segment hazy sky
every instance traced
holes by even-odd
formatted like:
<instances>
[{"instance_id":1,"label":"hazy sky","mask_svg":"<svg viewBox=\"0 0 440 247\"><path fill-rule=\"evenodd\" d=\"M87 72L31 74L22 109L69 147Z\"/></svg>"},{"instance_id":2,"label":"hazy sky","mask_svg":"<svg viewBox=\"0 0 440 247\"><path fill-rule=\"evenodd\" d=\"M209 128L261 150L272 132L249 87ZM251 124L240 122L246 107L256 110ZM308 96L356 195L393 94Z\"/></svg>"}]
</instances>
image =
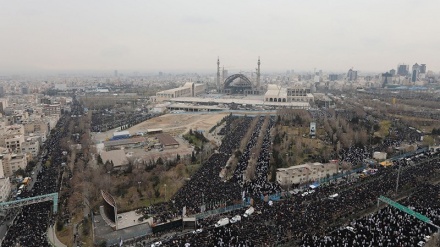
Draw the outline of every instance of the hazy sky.
<instances>
[{"instance_id":1,"label":"hazy sky","mask_svg":"<svg viewBox=\"0 0 440 247\"><path fill-rule=\"evenodd\" d=\"M440 0L361 0L216 0L177 0L171 1L163 0L121 1L106 0L46 1L16 1L0 0L0 72L20 71L99 70L115 70L162 71L215 72L217 55L223 65L231 70L255 70L257 58L261 57L263 71L306 70L321 69L325 71L346 71L351 67L361 71L385 71L396 67L398 63L426 63L428 70L440 71L440 13Z\"/></svg>"}]
</instances>

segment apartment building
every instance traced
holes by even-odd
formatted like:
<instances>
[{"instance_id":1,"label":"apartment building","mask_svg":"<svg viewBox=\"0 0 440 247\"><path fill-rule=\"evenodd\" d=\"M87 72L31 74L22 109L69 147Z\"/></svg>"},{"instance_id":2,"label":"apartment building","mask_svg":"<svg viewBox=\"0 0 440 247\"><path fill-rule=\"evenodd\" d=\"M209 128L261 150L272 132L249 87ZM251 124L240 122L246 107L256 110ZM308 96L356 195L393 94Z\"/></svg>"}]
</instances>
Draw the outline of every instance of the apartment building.
<instances>
[{"instance_id":1,"label":"apartment building","mask_svg":"<svg viewBox=\"0 0 440 247\"><path fill-rule=\"evenodd\" d=\"M25 142L23 142L21 149L22 153L30 154L29 155L28 159L32 159L33 157L37 157L40 149L40 145L38 141L38 140L31 138L27 138Z\"/></svg>"},{"instance_id":2,"label":"apartment building","mask_svg":"<svg viewBox=\"0 0 440 247\"><path fill-rule=\"evenodd\" d=\"M25 170L27 163L27 158L25 154L19 154L13 153L6 151L5 151L1 154L0 155L0 159L2 160L2 164L5 177L9 177L13 175L17 170L21 169Z\"/></svg>"},{"instance_id":3,"label":"apartment building","mask_svg":"<svg viewBox=\"0 0 440 247\"><path fill-rule=\"evenodd\" d=\"M60 104L45 104L43 107L43 112L45 116L58 115L62 114L61 113L61 108Z\"/></svg>"}]
</instances>

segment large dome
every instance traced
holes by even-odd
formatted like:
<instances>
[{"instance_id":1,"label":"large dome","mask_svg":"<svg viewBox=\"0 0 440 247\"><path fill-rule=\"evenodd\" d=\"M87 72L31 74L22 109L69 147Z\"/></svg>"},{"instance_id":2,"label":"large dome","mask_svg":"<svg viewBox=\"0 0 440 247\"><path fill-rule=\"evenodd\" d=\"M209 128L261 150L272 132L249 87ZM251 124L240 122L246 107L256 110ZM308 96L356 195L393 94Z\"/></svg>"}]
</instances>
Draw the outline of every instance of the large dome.
<instances>
[{"instance_id":1,"label":"large dome","mask_svg":"<svg viewBox=\"0 0 440 247\"><path fill-rule=\"evenodd\" d=\"M248 88L252 88L252 83L247 77L242 74L235 74L230 76L226 79L224 84L225 88L232 87Z\"/></svg>"}]
</instances>

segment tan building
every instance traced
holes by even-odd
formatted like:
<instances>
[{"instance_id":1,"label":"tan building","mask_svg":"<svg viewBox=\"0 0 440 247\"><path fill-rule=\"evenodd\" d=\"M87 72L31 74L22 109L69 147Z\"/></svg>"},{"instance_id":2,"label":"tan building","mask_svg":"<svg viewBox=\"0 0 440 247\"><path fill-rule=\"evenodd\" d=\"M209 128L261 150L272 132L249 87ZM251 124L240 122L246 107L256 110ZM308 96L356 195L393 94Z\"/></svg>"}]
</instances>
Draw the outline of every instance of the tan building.
<instances>
[{"instance_id":1,"label":"tan building","mask_svg":"<svg viewBox=\"0 0 440 247\"><path fill-rule=\"evenodd\" d=\"M4 109L8 107L8 99L4 98L0 98L0 112L3 113L4 113Z\"/></svg>"},{"instance_id":2,"label":"tan building","mask_svg":"<svg viewBox=\"0 0 440 247\"><path fill-rule=\"evenodd\" d=\"M338 163L328 163L324 164L320 163L308 163L300 165L296 166L292 166L287 168L281 168L277 169L276 177L278 183L282 186L290 186L293 184L301 184L315 181L319 179L329 177L327 176L332 176L338 172Z\"/></svg>"},{"instance_id":3,"label":"tan building","mask_svg":"<svg viewBox=\"0 0 440 247\"><path fill-rule=\"evenodd\" d=\"M124 151L122 150L113 150L111 151L101 151L100 155L104 164L107 162L109 162L113 164L113 169L116 170L122 170L126 169L129 163L129 162Z\"/></svg>"},{"instance_id":4,"label":"tan building","mask_svg":"<svg viewBox=\"0 0 440 247\"><path fill-rule=\"evenodd\" d=\"M182 86L177 88L166 90L159 92L156 93L155 101L157 102L161 102L170 99L181 97L194 97L204 92L206 88L205 84L199 84L191 82L187 82Z\"/></svg>"},{"instance_id":5,"label":"tan building","mask_svg":"<svg viewBox=\"0 0 440 247\"><path fill-rule=\"evenodd\" d=\"M2 147L13 150L13 151L17 150L17 149L21 151L21 146L24 141L24 129L22 125L12 125L10 126L4 126L6 127L0 129L0 147Z\"/></svg>"},{"instance_id":6,"label":"tan building","mask_svg":"<svg viewBox=\"0 0 440 247\"><path fill-rule=\"evenodd\" d=\"M32 157L37 157L39 152L39 148L40 146L38 140L31 138L27 138L25 142L22 145L21 149L22 153L30 154L31 157L28 158L32 159Z\"/></svg>"},{"instance_id":7,"label":"tan building","mask_svg":"<svg viewBox=\"0 0 440 247\"><path fill-rule=\"evenodd\" d=\"M45 104L43 107L43 111L44 115L48 116L53 115L60 115L61 113L61 108L60 104Z\"/></svg>"},{"instance_id":8,"label":"tan building","mask_svg":"<svg viewBox=\"0 0 440 247\"><path fill-rule=\"evenodd\" d=\"M4 147L12 151L13 152L21 152L22 147L24 142L25 142L24 137L24 135L17 135L13 136L8 137L10 138L5 138L5 145Z\"/></svg>"},{"instance_id":9,"label":"tan building","mask_svg":"<svg viewBox=\"0 0 440 247\"><path fill-rule=\"evenodd\" d=\"M39 132L43 132L47 133L49 131L49 127L48 123L42 120L31 120L33 121L29 121L23 122L24 130L25 135L29 135L31 133Z\"/></svg>"},{"instance_id":10,"label":"tan building","mask_svg":"<svg viewBox=\"0 0 440 247\"><path fill-rule=\"evenodd\" d=\"M6 152L5 152L1 154L0 153L0 157L2 161L2 163L4 174L5 177L9 177L13 175L16 171L20 169L20 168L24 170L26 168L27 162L27 158L25 154L18 154Z\"/></svg>"}]
</instances>

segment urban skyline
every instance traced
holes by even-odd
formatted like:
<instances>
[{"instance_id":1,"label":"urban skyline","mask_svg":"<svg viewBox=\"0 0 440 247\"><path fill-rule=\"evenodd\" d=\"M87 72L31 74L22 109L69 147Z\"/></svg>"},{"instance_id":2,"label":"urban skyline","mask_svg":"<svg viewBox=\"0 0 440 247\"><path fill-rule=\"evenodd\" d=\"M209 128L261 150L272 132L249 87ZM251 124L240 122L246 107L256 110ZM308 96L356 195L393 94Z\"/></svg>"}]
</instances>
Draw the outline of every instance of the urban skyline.
<instances>
[{"instance_id":1,"label":"urban skyline","mask_svg":"<svg viewBox=\"0 0 440 247\"><path fill-rule=\"evenodd\" d=\"M254 63L259 55L262 59L262 71L284 71L289 68L298 71L311 71L315 68L328 71L345 72L350 68L365 72L383 72L395 68L398 63L412 64L425 62L434 73L440 70L440 64L436 58L440 36L432 32L439 21L435 11L440 5L438 1L426 1L422 3L413 1L374 1L350 3L346 1L331 1L298 2L278 1L273 2L255 1L226 2L216 3L192 1L167 3L157 2L140 3L136 2L98 1L93 3L82 1L67 4L51 1L29 2L25 5L10 2L4 3L0 11L0 27L3 31L0 49L3 58L0 62L0 73L68 71L134 71L147 72L162 71L215 73L215 63L217 55L233 70L254 70Z\"/></svg>"}]
</instances>

